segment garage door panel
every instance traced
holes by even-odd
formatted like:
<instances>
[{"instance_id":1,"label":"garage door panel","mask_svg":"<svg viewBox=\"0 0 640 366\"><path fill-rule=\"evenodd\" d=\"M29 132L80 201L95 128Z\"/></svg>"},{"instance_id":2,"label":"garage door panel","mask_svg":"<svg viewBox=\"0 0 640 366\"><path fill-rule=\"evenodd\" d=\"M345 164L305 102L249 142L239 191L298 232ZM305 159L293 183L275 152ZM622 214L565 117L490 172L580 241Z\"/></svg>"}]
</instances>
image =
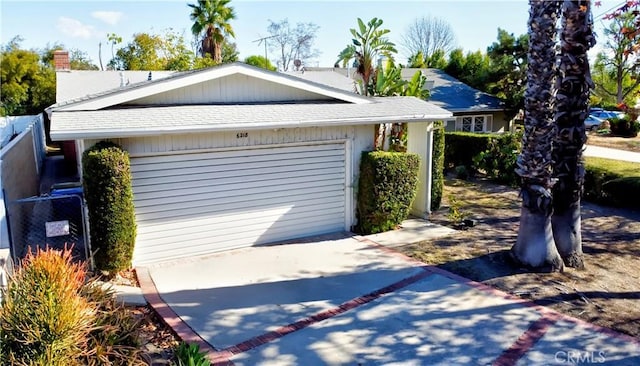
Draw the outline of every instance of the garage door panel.
<instances>
[{"instance_id":1,"label":"garage door panel","mask_svg":"<svg viewBox=\"0 0 640 366\"><path fill-rule=\"evenodd\" d=\"M147 191L155 189L159 185L181 182L204 181L208 185L210 180L232 178L237 180L246 181L246 177L251 177L256 174L250 170L218 172L209 170L201 173L185 175L169 175L153 177L147 177L133 176L134 188L143 189ZM345 169L343 165L336 166L336 162L323 162L325 163L305 164L303 169L292 170L292 166L286 166L270 167L270 174L283 174L287 176L289 172L300 176L317 174L316 171L321 170L328 174L337 173L344 173Z\"/></svg>"},{"instance_id":2,"label":"garage door panel","mask_svg":"<svg viewBox=\"0 0 640 366\"><path fill-rule=\"evenodd\" d=\"M316 220L325 221L339 221L336 217L340 218L340 209L326 210L321 213L315 212L309 212L297 214L290 214L286 213L276 217L269 215L262 217L257 217L244 223L230 224L222 224L211 225L207 227L196 227L184 232L181 228L173 232L167 230L163 236L160 232L145 234L140 234L140 238L144 240L153 240L156 245L170 244L182 241L185 241L191 244L196 240L211 241L221 237L228 238L246 238L250 239L256 236L260 236L275 230L280 231L284 228L290 227L293 225L306 225L311 228Z\"/></svg>"},{"instance_id":3,"label":"garage door panel","mask_svg":"<svg viewBox=\"0 0 640 366\"><path fill-rule=\"evenodd\" d=\"M173 211L171 216L167 217L165 210L158 210L144 214L136 212L136 221L145 225L163 225L172 222L180 222L188 220L196 220L202 217L208 217L214 215L220 217L222 213L226 213L226 216L232 216L237 213L242 213L255 210L263 210L278 205L293 204L295 202L297 207L310 206L318 206L324 203L331 204L339 203L344 204L344 198L338 196L339 192L325 192L322 194L316 194L315 199L304 195L289 195L287 199L283 198L264 200L253 205L241 204L239 203L233 206L225 207L211 205L206 202L194 207L184 208ZM300 202L304 199L304 203Z\"/></svg>"},{"instance_id":4,"label":"garage door panel","mask_svg":"<svg viewBox=\"0 0 640 366\"><path fill-rule=\"evenodd\" d=\"M135 265L151 262L160 258L181 257L329 232L344 230L346 213L346 172L344 143L338 143L241 150L233 151L132 158L133 185L138 233L134 256Z\"/></svg>"},{"instance_id":5,"label":"garage door panel","mask_svg":"<svg viewBox=\"0 0 640 366\"><path fill-rule=\"evenodd\" d=\"M299 238L309 236L318 235L330 232L336 232L336 226L338 221L307 228L305 234L301 235L298 231L286 230L276 230L267 233L257 239L251 238L228 238L218 241L213 246L211 241L204 240L195 242L187 243L182 248L176 248L175 244L168 244L155 247L146 247L137 249L135 254L140 258L145 258L139 263L150 263L163 260L172 260L189 256L205 255L222 251L246 247L249 246L266 244L285 240L288 238ZM188 249L188 255L184 254Z\"/></svg>"},{"instance_id":6,"label":"garage door panel","mask_svg":"<svg viewBox=\"0 0 640 366\"><path fill-rule=\"evenodd\" d=\"M291 190L292 186L274 188L268 193L261 192L259 188L252 189L245 192L229 190L194 196L186 195L159 198L152 200L142 200L134 202L136 211L142 214L149 212L165 211L169 210L174 211L185 208L198 207L209 205L218 205L223 206L223 209L244 209L253 207L256 205L261 205L263 201L271 205L277 205L283 203L282 198L286 199L292 194ZM305 184L299 184L295 192L296 197L303 199L306 198L317 198L316 194L344 192L344 190L339 183L333 182L324 185L315 182L306 184L307 187L301 187Z\"/></svg>"},{"instance_id":7,"label":"garage door panel","mask_svg":"<svg viewBox=\"0 0 640 366\"><path fill-rule=\"evenodd\" d=\"M270 169L278 167L290 167L293 169L302 169L301 164L308 164L344 161L342 157L336 156L329 157L311 157L306 159L290 160L276 160L264 162L255 162L252 160L246 160L242 163L230 164L221 164L209 166L198 165L189 167L185 166L175 169L165 168L158 166L152 170L141 171L132 169L132 175L133 179L140 178L151 178L161 176L183 176L193 174L199 174L213 171L222 172L226 172L230 171L234 172L261 169Z\"/></svg>"},{"instance_id":8,"label":"garage door panel","mask_svg":"<svg viewBox=\"0 0 640 366\"><path fill-rule=\"evenodd\" d=\"M343 151L335 149L330 150L310 151L306 151L302 153L291 152L287 153L282 152L269 154L247 156L219 157L212 159L171 161L167 161L168 156L157 159L153 162L141 165L137 162L131 165L132 171L137 172L198 167L210 167L213 169L217 169L227 165L232 165L245 163L248 161L266 163L277 161L287 161L294 162L300 159L331 157L337 157L339 158L343 156Z\"/></svg>"},{"instance_id":9,"label":"garage door panel","mask_svg":"<svg viewBox=\"0 0 640 366\"><path fill-rule=\"evenodd\" d=\"M289 204L285 204L278 207L260 206L256 206L248 210L240 210L235 213L214 208L189 214L173 216L170 222L167 222L165 218L160 217L155 219L150 217L137 219L143 224L136 230L140 234L147 234L183 228L210 227L214 225L241 226L245 226L252 223L252 220L261 220L264 215L262 213L266 210L273 212L279 210L281 214L287 213L294 214L304 214L308 212L314 212L335 211L344 210L344 200L333 197L314 200L310 200L304 203Z\"/></svg>"},{"instance_id":10,"label":"garage door panel","mask_svg":"<svg viewBox=\"0 0 640 366\"><path fill-rule=\"evenodd\" d=\"M150 192L136 192L134 189L134 196L144 207L144 202L148 200L156 200L160 197L166 197L170 195L179 202L182 196L186 195L191 196L195 194L200 195L205 198L212 194L216 195L223 192L229 192L229 196L233 196L235 192L240 192L244 195L263 192L266 187L273 187L274 191L288 190L318 186L323 186L335 184L342 184L344 176L343 174L324 174L299 177L272 177L267 174L259 176L257 180L231 183L224 183L213 185L202 182L198 184L175 185L171 188L164 185ZM165 201L164 203L176 202L174 201Z\"/></svg>"},{"instance_id":11,"label":"garage door panel","mask_svg":"<svg viewBox=\"0 0 640 366\"><path fill-rule=\"evenodd\" d=\"M249 147L243 150L237 150L213 152L190 153L186 152L179 154L158 156L138 157L131 161L131 167L158 163L160 159L167 162L203 160L214 160L241 157L255 157L284 154L294 152L303 153L314 152L318 152L327 150L332 151L343 151L345 145L341 144L319 144L315 145L287 146L274 148L269 146L265 147L257 146L253 148Z\"/></svg>"}]
</instances>

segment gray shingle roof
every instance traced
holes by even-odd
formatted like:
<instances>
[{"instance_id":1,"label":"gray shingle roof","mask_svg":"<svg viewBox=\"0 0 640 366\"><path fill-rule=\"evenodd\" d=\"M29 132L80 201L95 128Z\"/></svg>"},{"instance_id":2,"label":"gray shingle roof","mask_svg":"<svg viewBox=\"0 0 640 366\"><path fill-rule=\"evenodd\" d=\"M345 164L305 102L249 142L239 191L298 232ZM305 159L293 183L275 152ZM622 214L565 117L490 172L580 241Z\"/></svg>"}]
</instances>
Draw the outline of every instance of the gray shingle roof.
<instances>
[{"instance_id":1,"label":"gray shingle roof","mask_svg":"<svg viewBox=\"0 0 640 366\"><path fill-rule=\"evenodd\" d=\"M455 113L460 112L500 111L506 109L503 101L496 97L473 88L468 85L449 75L442 70L429 68L429 69L406 68L401 70L403 79L410 79L414 75L416 71L422 71L426 77L428 83L433 82L433 86L429 88L431 93L429 101L439 106Z\"/></svg>"},{"instance_id":2,"label":"gray shingle roof","mask_svg":"<svg viewBox=\"0 0 640 366\"><path fill-rule=\"evenodd\" d=\"M382 122L407 122L430 121L451 118L450 112L435 105L412 97L373 98L373 103L362 104L350 103L301 103L281 104L213 105L160 106L96 110L92 111L53 111L51 135L54 140L61 140L89 138L111 138L156 135L160 133L179 133L277 128L311 127L315 126L372 124Z\"/></svg>"}]
</instances>

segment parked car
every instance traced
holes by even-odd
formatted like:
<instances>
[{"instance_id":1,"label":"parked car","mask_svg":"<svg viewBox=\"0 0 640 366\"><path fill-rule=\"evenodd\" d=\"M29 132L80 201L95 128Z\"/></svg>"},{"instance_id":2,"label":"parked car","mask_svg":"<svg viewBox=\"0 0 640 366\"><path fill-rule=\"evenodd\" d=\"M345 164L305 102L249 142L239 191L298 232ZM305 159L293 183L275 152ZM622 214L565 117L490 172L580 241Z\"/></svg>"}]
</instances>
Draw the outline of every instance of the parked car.
<instances>
[{"instance_id":1,"label":"parked car","mask_svg":"<svg viewBox=\"0 0 640 366\"><path fill-rule=\"evenodd\" d=\"M606 120L601 118L597 117L592 114L590 114L585 120L585 126L587 130L595 131L599 130L600 125Z\"/></svg>"},{"instance_id":2,"label":"parked car","mask_svg":"<svg viewBox=\"0 0 640 366\"><path fill-rule=\"evenodd\" d=\"M603 120L607 119L616 118L621 118L624 116L624 112L616 111L611 111L600 109L591 109L590 111L590 115Z\"/></svg>"}]
</instances>

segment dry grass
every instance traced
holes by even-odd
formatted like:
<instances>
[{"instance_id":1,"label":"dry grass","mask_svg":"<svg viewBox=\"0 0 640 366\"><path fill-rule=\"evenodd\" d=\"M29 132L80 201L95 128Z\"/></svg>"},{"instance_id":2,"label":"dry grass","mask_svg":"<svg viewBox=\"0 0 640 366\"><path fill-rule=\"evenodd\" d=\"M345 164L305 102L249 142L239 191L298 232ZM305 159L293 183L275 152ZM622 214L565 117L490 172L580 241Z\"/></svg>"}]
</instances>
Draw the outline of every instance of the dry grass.
<instances>
[{"instance_id":1,"label":"dry grass","mask_svg":"<svg viewBox=\"0 0 640 366\"><path fill-rule=\"evenodd\" d=\"M636 152L640 152L640 135L634 138L617 137L608 135L600 135L596 133L589 133L588 138L587 144L597 146L606 147Z\"/></svg>"},{"instance_id":2,"label":"dry grass","mask_svg":"<svg viewBox=\"0 0 640 366\"><path fill-rule=\"evenodd\" d=\"M583 203L583 247L587 268L582 271L568 269L563 273L532 273L511 263L508 251L517 239L520 202L517 190L483 181L469 182L449 179L445 186L444 207L433 214L430 221L449 226L447 215L447 198L452 193L458 202L462 211L478 221L478 225L441 239L418 243L400 248L405 254L425 262L552 308L563 313L640 338L640 253L640 212L602 207L587 203Z\"/></svg>"}]
</instances>

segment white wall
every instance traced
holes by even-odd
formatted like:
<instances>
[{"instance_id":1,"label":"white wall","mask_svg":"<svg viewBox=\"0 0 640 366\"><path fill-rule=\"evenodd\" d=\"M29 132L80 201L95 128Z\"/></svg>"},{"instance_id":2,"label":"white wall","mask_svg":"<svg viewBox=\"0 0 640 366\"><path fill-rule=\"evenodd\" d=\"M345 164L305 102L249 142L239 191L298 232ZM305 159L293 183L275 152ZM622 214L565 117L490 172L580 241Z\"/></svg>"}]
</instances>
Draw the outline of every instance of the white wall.
<instances>
[{"instance_id":1,"label":"white wall","mask_svg":"<svg viewBox=\"0 0 640 366\"><path fill-rule=\"evenodd\" d=\"M350 169L352 174L347 183L347 189L351 189L353 198L352 202L356 202L359 171L361 152L373 150L374 131L375 125L360 125L354 126L320 127L247 131L193 134L166 135L149 137L118 139L112 139L112 141L118 143L134 157L141 156L163 155L174 152L189 152L234 149L253 146L278 145L311 142L343 140L347 140L351 154ZM85 150L89 148L100 140L83 140L79 145L83 145ZM351 222L355 224L355 205L352 205ZM246 136L242 132L248 132Z\"/></svg>"}]
</instances>

